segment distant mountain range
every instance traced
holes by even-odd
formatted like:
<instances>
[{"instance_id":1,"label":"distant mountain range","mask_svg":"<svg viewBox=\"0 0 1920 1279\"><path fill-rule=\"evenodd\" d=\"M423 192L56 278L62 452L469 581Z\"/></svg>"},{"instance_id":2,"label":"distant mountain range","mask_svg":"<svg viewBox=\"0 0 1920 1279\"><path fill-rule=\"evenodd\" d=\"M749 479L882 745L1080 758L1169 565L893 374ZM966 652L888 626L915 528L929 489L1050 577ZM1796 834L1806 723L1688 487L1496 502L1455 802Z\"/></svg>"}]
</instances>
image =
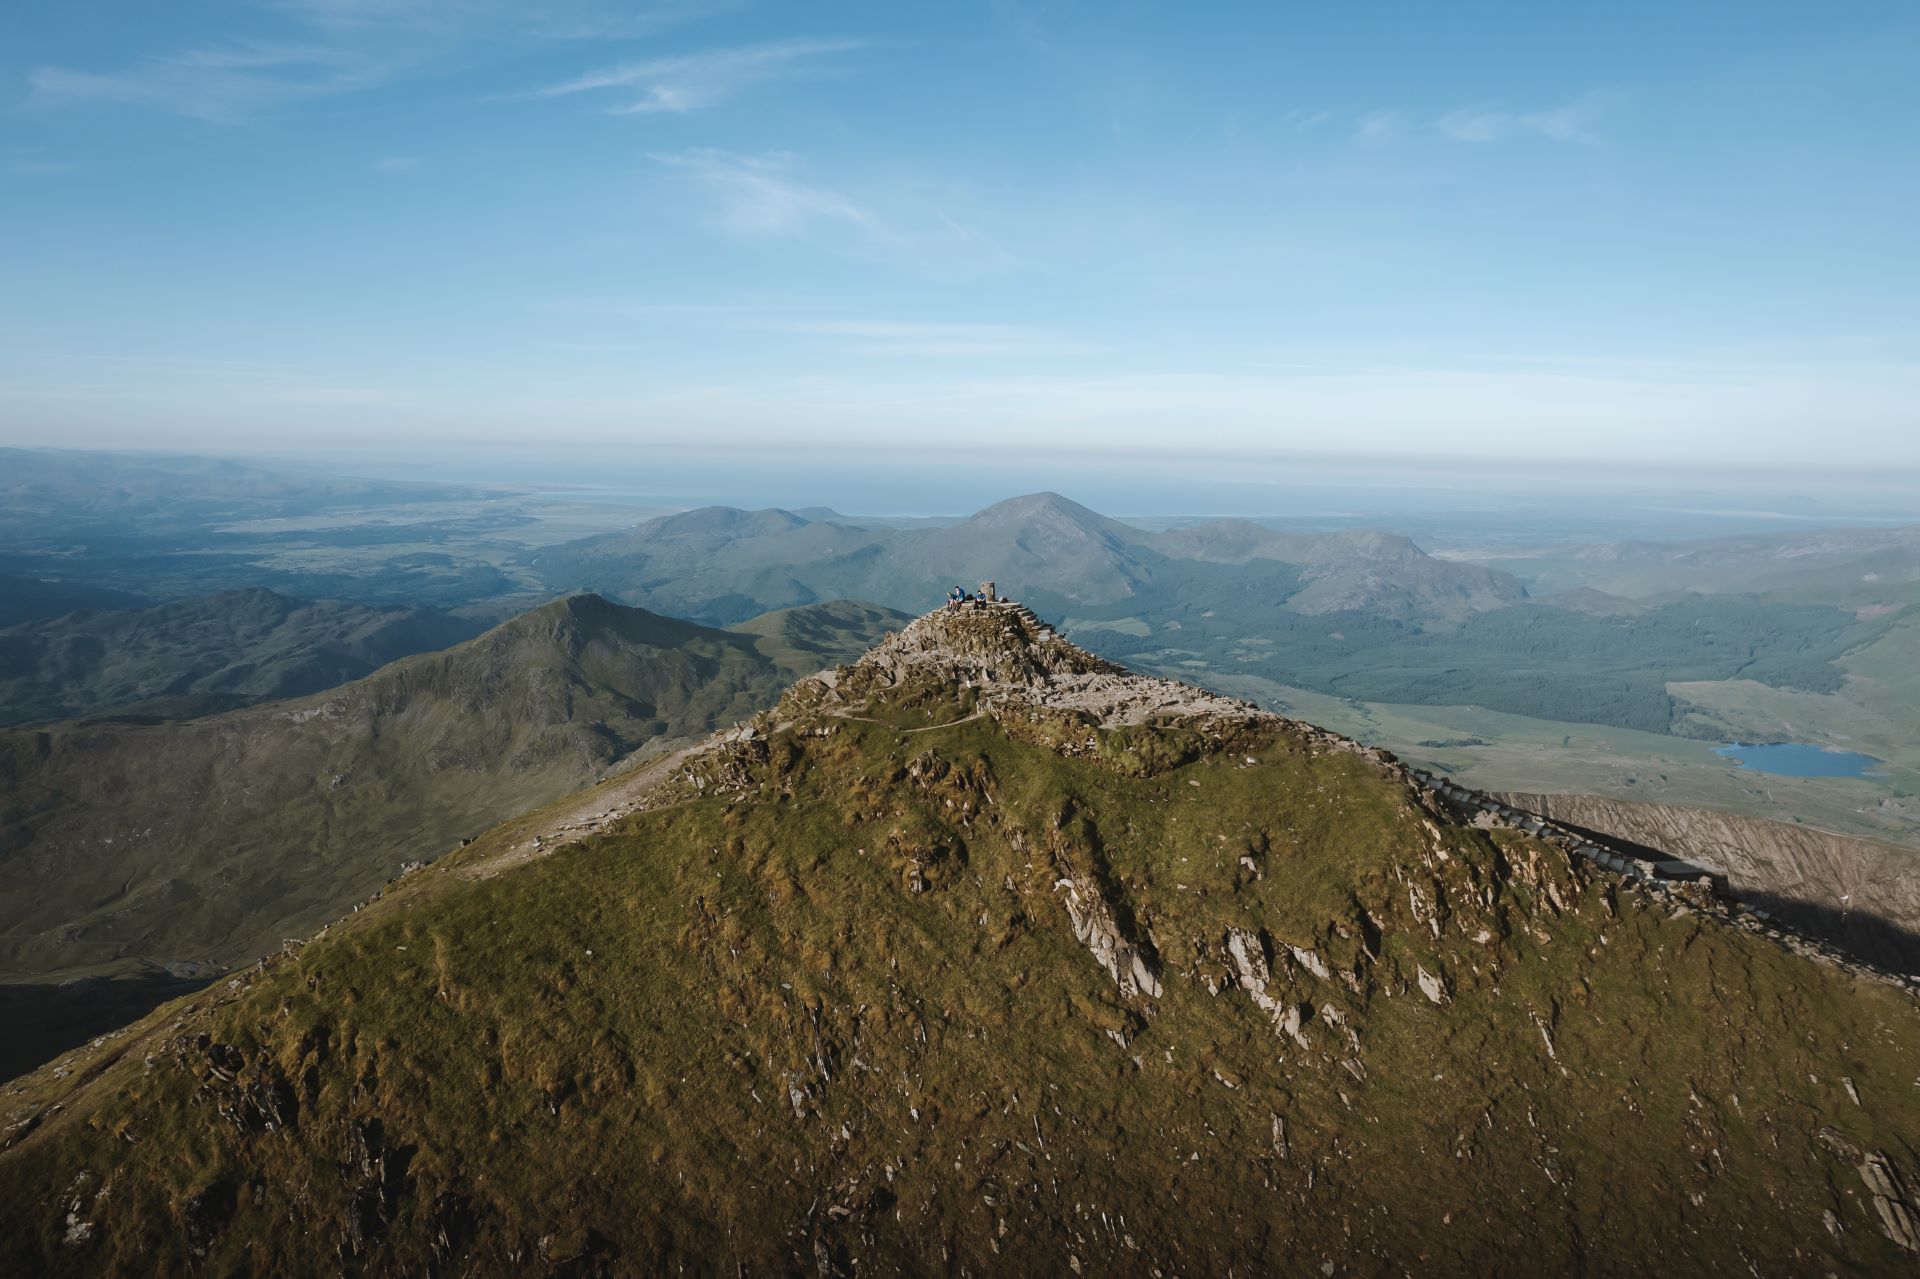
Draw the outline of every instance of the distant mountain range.
<instances>
[{"instance_id":1,"label":"distant mountain range","mask_svg":"<svg viewBox=\"0 0 1920 1279\"><path fill-rule=\"evenodd\" d=\"M32 575L0 574L0 627L7 627L31 620L57 617L80 610L134 609L147 605L149 601L131 593L83 583Z\"/></svg>"},{"instance_id":2,"label":"distant mountain range","mask_svg":"<svg viewBox=\"0 0 1920 1279\"><path fill-rule=\"evenodd\" d=\"M1478 562L1510 569L1545 594L1589 588L1631 598L1677 593L1760 593L1782 599L1863 606L1902 606L1920 601L1920 525L1890 528L1837 529L1666 542L1630 541L1586 546L1552 547L1481 558Z\"/></svg>"},{"instance_id":3,"label":"distant mountain range","mask_svg":"<svg viewBox=\"0 0 1920 1279\"><path fill-rule=\"evenodd\" d=\"M303 695L357 679L400 657L449 647L484 630L482 624L430 609L297 600L253 587L139 609L77 612L0 629L0 725L102 715L179 718L218 712L261 701Z\"/></svg>"},{"instance_id":4,"label":"distant mountain range","mask_svg":"<svg viewBox=\"0 0 1920 1279\"><path fill-rule=\"evenodd\" d=\"M970 589L984 579L1046 611L1066 612L1136 600L1146 608L1215 591L1223 598L1253 589L1275 606L1306 614L1362 609L1389 616L1452 619L1522 600L1527 591L1510 573L1429 557L1405 537L1369 531L1288 536L1245 520L1224 520L1162 532L1134 528L1052 493L1040 493L1003 501L955 523L904 527L774 509L755 511L710 507L654 519L632 530L542 550L532 565L555 589L589 589L662 611L725 624L766 610L838 597L863 598L910 610L926 608L956 583Z\"/></svg>"},{"instance_id":5,"label":"distant mountain range","mask_svg":"<svg viewBox=\"0 0 1920 1279\"><path fill-rule=\"evenodd\" d=\"M288 514L315 510L347 500L359 504L395 503L445 497L456 486L358 479L309 471L273 470L229 459L188 455L119 453L85 450L0 448L0 532L9 548L30 541L51 526L63 527L75 521L93 521L98 528L134 521L149 534L185 516L204 521L223 514L257 516L273 512Z\"/></svg>"}]
</instances>

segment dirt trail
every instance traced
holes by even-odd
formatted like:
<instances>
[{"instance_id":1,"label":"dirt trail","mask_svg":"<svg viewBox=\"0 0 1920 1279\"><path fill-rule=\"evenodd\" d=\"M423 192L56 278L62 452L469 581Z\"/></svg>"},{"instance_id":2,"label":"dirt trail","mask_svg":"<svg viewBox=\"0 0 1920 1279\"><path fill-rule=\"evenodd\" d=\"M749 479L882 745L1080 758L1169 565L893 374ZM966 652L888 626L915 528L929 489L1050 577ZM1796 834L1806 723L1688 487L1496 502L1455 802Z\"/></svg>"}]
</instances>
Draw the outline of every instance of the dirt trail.
<instances>
[{"instance_id":1,"label":"dirt trail","mask_svg":"<svg viewBox=\"0 0 1920 1279\"><path fill-rule=\"evenodd\" d=\"M712 749L735 730L731 729L670 753L649 758L625 773L582 794L569 807L556 811L545 825L494 856L459 869L457 873L465 879L489 878L604 830L611 823L645 806L643 802L689 758Z\"/></svg>"}]
</instances>

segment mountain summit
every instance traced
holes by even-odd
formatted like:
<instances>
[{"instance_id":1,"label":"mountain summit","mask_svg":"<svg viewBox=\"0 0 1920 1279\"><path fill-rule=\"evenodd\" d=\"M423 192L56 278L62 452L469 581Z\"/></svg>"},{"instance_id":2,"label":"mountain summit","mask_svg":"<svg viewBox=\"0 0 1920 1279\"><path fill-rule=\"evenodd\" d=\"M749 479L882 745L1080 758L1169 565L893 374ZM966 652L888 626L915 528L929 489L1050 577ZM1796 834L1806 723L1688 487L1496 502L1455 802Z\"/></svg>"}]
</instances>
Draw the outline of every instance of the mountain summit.
<instances>
[{"instance_id":1,"label":"mountain summit","mask_svg":"<svg viewBox=\"0 0 1920 1279\"><path fill-rule=\"evenodd\" d=\"M1016 604L945 609L912 622L848 665L797 682L771 711L491 832L393 886L304 945L8 1086L0 1138L0 1249L31 1272L618 1274L634 1273L1377 1274L1909 1273L1915 1257L1920 1006L1904 984L1834 962L1691 886L1625 874L1432 785L1382 752L1175 682L1137 676L1076 648Z\"/></svg>"}]
</instances>

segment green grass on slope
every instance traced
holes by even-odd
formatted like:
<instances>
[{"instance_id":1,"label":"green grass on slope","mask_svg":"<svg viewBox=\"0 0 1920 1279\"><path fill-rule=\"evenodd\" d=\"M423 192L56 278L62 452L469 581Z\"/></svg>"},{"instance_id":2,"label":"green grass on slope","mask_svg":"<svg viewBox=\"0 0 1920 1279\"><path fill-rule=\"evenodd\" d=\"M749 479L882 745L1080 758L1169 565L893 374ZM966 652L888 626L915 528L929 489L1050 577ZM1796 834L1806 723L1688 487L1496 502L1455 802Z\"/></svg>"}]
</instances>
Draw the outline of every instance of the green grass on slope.
<instances>
[{"instance_id":1,"label":"green grass on slope","mask_svg":"<svg viewBox=\"0 0 1920 1279\"><path fill-rule=\"evenodd\" d=\"M1881 1235L1847 1144L1886 1152L1911 1175L1920 1120L1920 1016L1910 995L1838 973L1584 871L1542 844L1454 828L1432 833L1401 787L1353 754L1314 752L1290 733L1106 735L1041 716L1010 737L984 718L946 725L966 704L928 691L874 708L876 721L812 719L704 766L712 778L743 769L743 791L685 799L495 878L468 879L539 823L530 817L405 880L382 900L241 985L162 1009L132 1033L16 1083L1 1098L0 1257L42 1273L881 1273L1319 1273L1398 1274L1893 1273L1911 1262ZM1071 933L1059 881L1095 883L1165 984L1159 998L1123 996ZM1303 1048L1232 985L1227 930L1249 929L1272 964L1272 997L1300 1011ZM1421 972L1445 982L1444 1007L1421 994Z\"/></svg>"},{"instance_id":2,"label":"green grass on slope","mask_svg":"<svg viewBox=\"0 0 1920 1279\"><path fill-rule=\"evenodd\" d=\"M648 745L694 737L771 705L795 674L852 657L875 641L893 616L867 606L835 604L797 611L760 635L718 631L583 596L543 606L447 651L409 658L329 693L173 725L69 724L0 735L0 975L37 982L77 972L122 972L181 959L218 966L245 963L330 919L413 860L430 859L501 820L569 793Z\"/></svg>"},{"instance_id":3,"label":"green grass on slope","mask_svg":"<svg viewBox=\"0 0 1920 1279\"><path fill-rule=\"evenodd\" d=\"M878 605L854 600L834 600L823 603L773 611L738 624L730 629L756 637L757 649L793 678L809 675L825 667L853 661L889 631L897 631L913 620L911 615Z\"/></svg>"},{"instance_id":4,"label":"green grass on slope","mask_svg":"<svg viewBox=\"0 0 1920 1279\"><path fill-rule=\"evenodd\" d=\"M1150 635L1098 629L1100 610L1077 616L1078 630L1102 655L1134 665L1173 665L1172 649L1202 664L1186 666L1189 679L1254 675L1314 691L1372 702L1439 705L1470 704L1538 719L1604 724L1650 732L1668 732L1675 713L1668 682L1749 679L1782 689L1831 692L1843 686L1843 656L1886 631L1894 617L1860 619L1844 609L1743 597L1692 596L1625 615L1597 615L1531 602L1473 614L1454 626L1425 626L1359 611L1306 616L1281 609L1255 591L1190 606L1156 608L1152 600L1132 600L1114 613L1154 621Z\"/></svg>"}]
</instances>

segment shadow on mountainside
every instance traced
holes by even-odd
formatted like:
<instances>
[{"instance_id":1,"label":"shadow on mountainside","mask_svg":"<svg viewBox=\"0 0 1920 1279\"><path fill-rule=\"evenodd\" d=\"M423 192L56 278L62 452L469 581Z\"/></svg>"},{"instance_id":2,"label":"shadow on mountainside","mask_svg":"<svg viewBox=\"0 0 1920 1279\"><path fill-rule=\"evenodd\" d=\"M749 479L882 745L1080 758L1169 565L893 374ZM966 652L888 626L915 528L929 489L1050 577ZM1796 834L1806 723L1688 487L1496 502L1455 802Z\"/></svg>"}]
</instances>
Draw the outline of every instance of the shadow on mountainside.
<instances>
[{"instance_id":1,"label":"shadow on mountainside","mask_svg":"<svg viewBox=\"0 0 1920 1279\"><path fill-rule=\"evenodd\" d=\"M1731 898L1768 914L1772 919L1831 945L1853 959L1901 974L1920 974L1920 932L1868 910L1840 910L1821 903L1811 902L1745 886L1736 881L1730 885ZM1556 824L1605 846L1651 860L1663 860L1678 855L1616 835L1555 818Z\"/></svg>"},{"instance_id":2,"label":"shadow on mountainside","mask_svg":"<svg viewBox=\"0 0 1920 1279\"><path fill-rule=\"evenodd\" d=\"M0 1039L0 1081L14 1079L103 1034L131 1024L165 1001L200 990L210 978L180 978L159 974L112 978L84 978L60 984L0 984L0 1023L9 1029Z\"/></svg>"},{"instance_id":3,"label":"shadow on mountainside","mask_svg":"<svg viewBox=\"0 0 1920 1279\"><path fill-rule=\"evenodd\" d=\"M1775 920L1827 942L1853 958L1901 974L1920 975L1920 933L1866 910L1842 911L1823 904L1806 902L1757 890L1745 891L1735 888L1734 898L1768 914Z\"/></svg>"}]
</instances>

